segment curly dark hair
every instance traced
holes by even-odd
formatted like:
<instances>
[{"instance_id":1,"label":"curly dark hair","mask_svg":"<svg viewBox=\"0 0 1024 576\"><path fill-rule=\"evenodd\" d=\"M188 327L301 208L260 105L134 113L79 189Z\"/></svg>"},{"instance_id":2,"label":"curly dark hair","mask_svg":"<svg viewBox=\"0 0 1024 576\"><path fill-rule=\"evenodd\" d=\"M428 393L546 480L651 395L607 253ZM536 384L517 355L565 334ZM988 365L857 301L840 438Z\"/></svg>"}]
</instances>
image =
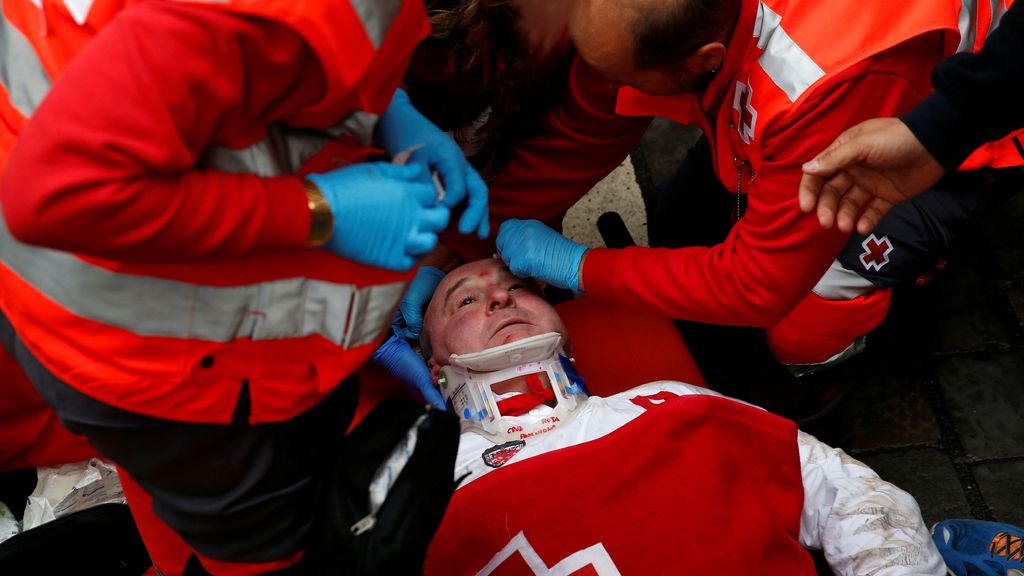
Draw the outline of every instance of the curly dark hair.
<instances>
[{"instance_id":1,"label":"curly dark hair","mask_svg":"<svg viewBox=\"0 0 1024 576\"><path fill-rule=\"evenodd\" d=\"M420 110L444 129L453 131L457 141L463 137L462 129L474 122L486 108L491 107L490 115L482 128L490 137L485 147L471 159L486 177L491 176L506 163L516 143L536 132L543 114L559 102L565 87L572 55L568 48L541 59L533 54L527 42L517 30L517 13L509 0L427 0L426 4L432 27L431 35L417 49L453 55L456 69L456 86L437 87L428 79L407 75L406 83L413 101Z\"/></svg>"}]
</instances>

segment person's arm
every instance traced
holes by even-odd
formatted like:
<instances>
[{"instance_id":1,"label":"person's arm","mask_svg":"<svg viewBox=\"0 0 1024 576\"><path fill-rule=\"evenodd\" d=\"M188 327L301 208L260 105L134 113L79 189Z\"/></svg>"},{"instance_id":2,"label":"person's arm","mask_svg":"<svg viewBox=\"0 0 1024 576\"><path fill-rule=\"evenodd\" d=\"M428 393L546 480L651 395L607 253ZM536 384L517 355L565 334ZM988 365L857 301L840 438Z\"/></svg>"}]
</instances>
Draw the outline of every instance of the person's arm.
<instances>
[{"instance_id":1,"label":"person's arm","mask_svg":"<svg viewBox=\"0 0 1024 576\"><path fill-rule=\"evenodd\" d=\"M675 249L628 248L623 250L594 249L588 252L581 274L583 287L589 295L673 317L709 323L766 327L775 324L805 297L835 258L848 237L833 230L822 230L816 219L802 214L796 200L802 165L847 127L874 116L903 113L921 99L927 88L927 72L920 71L923 62L938 60L942 53L936 37L929 36L905 44L850 69L806 100L798 109L763 132L763 162L749 190L747 211L722 244L710 248L698 247Z\"/></svg>"},{"instance_id":2,"label":"person's arm","mask_svg":"<svg viewBox=\"0 0 1024 576\"><path fill-rule=\"evenodd\" d=\"M996 140L1016 129L1024 127L1024 110L1019 106L1020 95L1024 90L1024 5L1018 2L1010 7L978 53L960 53L944 60L937 65L932 75L932 81L935 91L901 119L934 158L948 171L955 171L972 152L986 142Z\"/></svg>"},{"instance_id":3,"label":"person's arm","mask_svg":"<svg viewBox=\"0 0 1024 576\"><path fill-rule=\"evenodd\" d=\"M945 574L945 564L931 539L917 503L911 495L882 479L866 465L802 432L797 432L805 497L800 526L800 541L805 547L822 550L832 570L838 575L871 574L882 576L934 574L940 576Z\"/></svg>"},{"instance_id":4,"label":"person's arm","mask_svg":"<svg viewBox=\"0 0 1024 576\"><path fill-rule=\"evenodd\" d=\"M835 223L843 231L851 231L856 223L858 233L868 234L894 204L904 201L928 189L947 171L954 171L978 147L1024 126L1024 112L1017 104L1017 96L1024 88L1024 5L1016 2L1003 17L978 54L962 53L942 61L934 70L932 81L937 90L899 119L883 118L869 120L845 132L805 166L800 193L801 208L806 212L816 211L822 226L828 228Z\"/></svg>"},{"instance_id":5,"label":"person's arm","mask_svg":"<svg viewBox=\"0 0 1024 576\"><path fill-rule=\"evenodd\" d=\"M326 89L319 61L295 31L276 23L182 3L151 2L129 8L100 33L56 83L17 141L5 170L2 199L4 214L13 235L25 242L102 257L153 262L237 257L261 251L305 247L308 241L310 215L301 181L295 177L263 178L196 168L201 152L211 146L248 146L261 138L263 127L315 104Z\"/></svg>"},{"instance_id":6,"label":"person's arm","mask_svg":"<svg viewBox=\"0 0 1024 576\"><path fill-rule=\"evenodd\" d=\"M566 211L596 184L622 163L639 141L650 122L650 118L625 117L614 114L617 88L602 79L577 57L570 70L570 76L562 104L545 115L538 133L517 145L510 160L490 185L491 237L484 242L449 231L442 236L442 242L467 261L491 256L494 251L494 238L502 221L512 218L535 218L557 227Z\"/></svg>"}]
</instances>

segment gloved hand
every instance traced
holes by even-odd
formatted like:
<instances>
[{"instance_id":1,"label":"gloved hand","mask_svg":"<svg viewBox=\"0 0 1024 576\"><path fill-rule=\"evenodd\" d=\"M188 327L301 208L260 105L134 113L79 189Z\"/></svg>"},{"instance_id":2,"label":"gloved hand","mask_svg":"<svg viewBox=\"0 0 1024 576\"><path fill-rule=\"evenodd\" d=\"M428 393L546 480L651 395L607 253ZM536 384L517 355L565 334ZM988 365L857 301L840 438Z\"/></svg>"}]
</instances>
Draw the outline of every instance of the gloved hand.
<instances>
[{"instance_id":1,"label":"gloved hand","mask_svg":"<svg viewBox=\"0 0 1024 576\"><path fill-rule=\"evenodd\" d=\"M423 314L432 297L435 290L445 275L440 269L429 266L423 266L418 271L409 288L401 301L398 314L393 325L395 332L400 336L407 339L418 339L424 319Z\"/></svg>"},{"instance_id":2,"label":"gloved hand","mask_svg":"<svg viewBox=\"0 0 1024 576\"><path fill-rule=\"evenodd\" d=\"M537 220L522 220L512 219L506 221L501 225L496 241L497 248L500 256L507 264L512 273L519 277L532 277L561 288L568 288L578 293L580 266L587 247L571 241Z\"/></svg>"},{"instance_id":3,"label":"gloved hand","mask_svg":"<svg viewBox=\"0 0 1024 576\"><path fill-rule=\"evenodd\" d=\"M424 361L412 348L405 339L393 332L391 336L372 354L371 359L409 388L419 393L425 401L444 411L445 409L443 398L433 381L430 370Z\"/></svg>"},{"instance_id":4,"label":"gloved hand","mask_svg":"<svg viewBox=\"0 0 1024 576\"><path fill-rule=\"evenodd\" d=\"M429 174L420 164L401 166L383 162L352 165L320 174L312 174L306 177L320 189L331 208L334 218L334 231L324 248L342 257L365 264L403 272L414 266L419 257L431 251L437 243L437 236L448 224L450 209L444 205L436 205L436 192Z\"/></svg>"},{"instance_id":5,"label":"gloved hand","mask_svg":"<svg viewBox=\"0 0 1024 576\"><path fill-rule=\"evenodd\" d=\"M488 201L488 188L475 169L469 164L458 145L448 136L416 110L403 89L398 89L391 103L378 122L375 132L377 142L392 156L418 146L409 159L410 163L421 165L440 174L445 189L443 204L451 209L468 197L468 205L460 219L458 229L461 234L469 234L475 230L480 239L489 236Z\"/></svg>"}]
</instances>

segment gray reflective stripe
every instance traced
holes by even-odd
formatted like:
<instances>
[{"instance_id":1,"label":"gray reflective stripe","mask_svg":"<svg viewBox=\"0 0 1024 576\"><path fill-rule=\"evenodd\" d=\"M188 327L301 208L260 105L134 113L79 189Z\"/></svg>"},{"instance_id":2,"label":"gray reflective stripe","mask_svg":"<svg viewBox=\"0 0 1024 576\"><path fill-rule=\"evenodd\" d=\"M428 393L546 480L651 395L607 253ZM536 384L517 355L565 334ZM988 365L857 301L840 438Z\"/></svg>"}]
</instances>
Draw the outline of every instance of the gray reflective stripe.
<instances>
[{"instance_id":1,"label":"gray reflective stripe","mask_svg":"<svg viewBox=\"0 0 1024 576\"><path fill-rule=\"evenodd\" d=\"M960 42L956 51L959 52L973 50L976 35L977 21L974 0L962 0L960 12L958 16L958 27L960 34Z\"/></svg>"},{"instance_id":2,"label":"gray reflective stripe","mask_svg":"<svg viewBox=\"0 0 1024 576\"><path fill-rule=\"evenodd\" d=\"M357 111L352 113L341 122L340 126L343 132L349 135L365 146L371 146L373 142L374 131L379 120L379 115L362 111Z\"/></svg>"},{"instance_id":3,"label":"gray reflective stripe","mask_svg":"<svg viewBox=\"0 0 1024 576\"><path fill-rule=\"evenodd\" d=\"M350 0L351 5L358 16L365 30L375 49L379 49L391 25L403 6L403 0Z\"/></svg>"},{"instance_id":4,"label":"gray reflective stripe","mask_svg":"<svg viewBox=\"0 0 1024 576\"><path fill-rule=\"evenodd\" d=\"M31 117L49 90L51 83L43 65L28 39L10 22L0 14L0 82L4 87L14 108L26 117ZM2 13L4 2L0 0L0 11Z\"/></svg>"},{"instance_id":5,"label":"gray reflective stripe","mask_svg":"<svg viewBox=\"0 0 1024 576\"><path fill-rule=\"evenodd\" d=\"M93 0L63 0L64 4L75 21L79 26L83 25L87 19L90 11L93 4Z\"/></svg>"},{"instance_id":6,"label":"gray reflective stripe","mask_svg":"<svg viewBox=\"0 0 1024 576\"><path fill-rule=\"evenodd\" d=\"M991 35L998 26L1002 18L1006 11L1006 6L1003 0L990 0L992 19L989 26L987 34Z\"/></svg>"},{"instance_id":7,"label":"gray reflective stripe","mask_svg":"<svg viewBox=\"0 0 1024 576\"><path fill-rule=\"evenodd\" d=\"M875 285L855 271L846 268L836 259L812 290L817 295L827 300L851 300L877 289Z\"/></svg>"},{"instance_id":8,"label":"gray reflective stripe","mask_svg":"<svg viewBox=\"0 0 1024 576\"><path fill-rule=\"evenodd\" d=\"M25 245L12 238L0 213L0 258L10 269L53 301L76 315L140 335L227 342L240 338L264 340L320 335L333 343L349 348L370 343L390 324L390 316L408 284L401 282L358 288L351 285L301 278L290 278L237 287L217 287L113 272L80 260L69 253Z\"/></svg>"},{"instance_id":9,"label":"gray reflective stripe","mask_svg":"<svg viewBox=\"0 0 1024 576\"><path fill-rule=\"evenodd\" d=\"M231 173L249 173L264 177L274 177L294 173L329 143L343 134L348 134L365 146L372 145L373 135L379 116L368 112L357 111L350 114L343 121L332 127L324 130L292 128L280 122L268 127L266 137L251 146L241 149L232 149L224 147L211 147L204 150L199 165Z\"/></svg>"},{"instance_id":10,"label":"gray reflective stripe","mask_svg":"<svg viewBox=\"0 0 1024 576\"><path fill-rule=\"evenodd\" d=\"M812 374L840 363L863 352L866 347L866 335L860 335L847 348L824 361L819 363L805 364L783 364L793 376L800 377Z\"/></svg>"},{"instance_id":11,"label":"gray reflective stripe","mask_svg":"<svg viewBox=\"0 0 1024 576\"><path fill-rule=\"evenodd\" d=\"M795 102L804 91L825 75L824 71L790 38L781 25L781 17L762 2L759 7L757 24L754 35L759 38L757 46L764 50L759 59L759 64L776 86L783 90L791 102Z\"/></svg>"},{"instance_id":12,"label":"gray reflective stripe","mask_svg":"<svg viewBox=\"0 0 1024 576\"><path fill-rule=\"evenodd\" d=\"M760 38L756 46L760 49L764 49L773 31L781 25L781 16L776 13L762 3L764 2L759 2L753 35L754 38Z\"/></svg>"}]
</instances>

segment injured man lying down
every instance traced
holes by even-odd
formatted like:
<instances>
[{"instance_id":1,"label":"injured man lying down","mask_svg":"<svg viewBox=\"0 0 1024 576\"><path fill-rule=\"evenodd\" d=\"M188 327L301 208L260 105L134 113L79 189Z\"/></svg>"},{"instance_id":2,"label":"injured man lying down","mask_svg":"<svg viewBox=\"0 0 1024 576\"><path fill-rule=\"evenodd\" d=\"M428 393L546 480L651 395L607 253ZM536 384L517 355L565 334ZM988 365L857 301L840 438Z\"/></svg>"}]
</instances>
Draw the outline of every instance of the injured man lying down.
<instances>
[{"instance_id":1,"label":"injured man lying down","mask_svg":"<svg viewBox=\"0 0 1024 576\"><path fill-rule=\"evenodd\" d=\"M740 574L815 575L814 561L806 549L821 549L835 574L946 574L944 564L928 533L915 500L863 464L797 430L793 422L703 388L678 382L624 383L628 391L606 397L588 397L582 378L572 369L570 337L558 314L531 282L514 277L499 259L484 259L451 271L437 289L427 311L420 343L445 400L463 422L455 477L465 477L427 554L426 574L694 574Z\"/></svg>"}]
</instances>

